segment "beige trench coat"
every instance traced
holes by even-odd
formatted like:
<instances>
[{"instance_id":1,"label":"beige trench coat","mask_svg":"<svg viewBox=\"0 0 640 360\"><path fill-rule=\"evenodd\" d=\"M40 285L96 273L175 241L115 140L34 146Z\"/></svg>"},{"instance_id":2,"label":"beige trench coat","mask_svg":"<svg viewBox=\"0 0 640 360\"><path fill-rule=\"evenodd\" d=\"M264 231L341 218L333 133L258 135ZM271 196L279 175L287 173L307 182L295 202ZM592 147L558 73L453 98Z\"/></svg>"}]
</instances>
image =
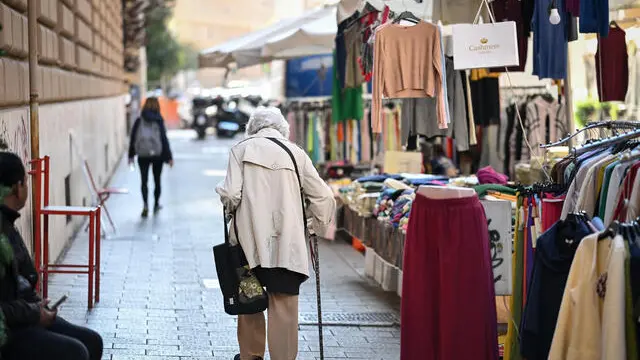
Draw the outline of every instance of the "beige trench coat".
<instances>
[{"instance_id":1,"label":"beige trench coat","mask_svg":"<svg viewBox=\"0 0 640 360\"><path fill-rule=\"evenodd\" d=\"M269 268L279 267L309 276L309 258L304 227L299 185L291 158L284 150L265 137L276 137L289 148L295 157L300 174L305 196L308 201L307 214L315 231L320 234L333 221L336 205L331 189L320 177L308 156L303 149L285 139L279 132L273 129L265 129L235 145L230 152L228 168L225 180L218 185L216 189L228 211L236 211L235 219L237 226L239 240L251 268L258 266ZM232 244L237 242L232 223L230 230Z\"/></svg>"}]
</instances>

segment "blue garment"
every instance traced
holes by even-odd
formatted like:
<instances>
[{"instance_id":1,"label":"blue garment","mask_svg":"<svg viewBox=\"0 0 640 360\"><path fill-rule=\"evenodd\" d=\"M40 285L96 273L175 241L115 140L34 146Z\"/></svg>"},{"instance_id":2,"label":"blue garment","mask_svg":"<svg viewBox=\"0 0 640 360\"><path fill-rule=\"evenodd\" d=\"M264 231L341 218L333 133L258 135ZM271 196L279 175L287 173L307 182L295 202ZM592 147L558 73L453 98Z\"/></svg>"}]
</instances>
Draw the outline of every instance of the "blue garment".
<instances>
[{"instance_id":1,"label":"blue garment","mask_svg":"<svg viewBox=\"0 0 640 360\"><path fill-rule=\"evenodd\" d=\"M594 217L591 221L592 225L599 231L603 231L605 227L602 219L598 217Z\"/></svg>"},{"instance_id":2,"label":"blue garment","mask_svg":"<svg viewBox=\"0 0 640 360\"><path fill-rule=\"evenodd\" d=\"M383 182L387 179L390 178L397 180L402 180L402 176L398 175L390 174L382 174L380 175L374 175L362 177L357 179L356 181L360 183L369 182Z\"/></svg>"},{"instance_id":3,"label":"blue garment","mask_svg":"<svg viewBox=\"0 0 640 360\"><path fill-rule=\"evenodd\" d=\"M533 57L533 75L537 75L541 79L549 78L552 79L564 79L566 75L568 52L568 41L569 35L568 28L569 15L565 10L565 0L556 0L556 5L560 12L561 22L556 25L550 24L548 10L549 6L553 0L536 0L532 21L533 39L533 46L534 50Z\"/></svg>"},{"instance_id":4,"label":"blue garment","mask_svg":"<svg viewBox=\"0 0 640 360\"><path fill-rule=\"evenodd\" d=\"M590 0L586 1L582 0L580 4L579 25L580 33L597 33L604 37L608 36L610 26L609 23L609 0Z\"/></svg>"},{"instance_id":5,"label":"blue garment","mask_svg":"<svg viewBox=\"0 0 640 360\"><path fill-rule=\"evenodd\" d=\"M559 221L538 238L531 280L528 289L527 299L520 329L520 341L521 355L528 360L547 360L557 321L559 311L568 276L578 243L586 236L592 233L586 223L578 223L575 229L570 226L563 226L564 221ZM573 244L565 243L565 239L573 240Z\"/></svg>"}]
</instances>

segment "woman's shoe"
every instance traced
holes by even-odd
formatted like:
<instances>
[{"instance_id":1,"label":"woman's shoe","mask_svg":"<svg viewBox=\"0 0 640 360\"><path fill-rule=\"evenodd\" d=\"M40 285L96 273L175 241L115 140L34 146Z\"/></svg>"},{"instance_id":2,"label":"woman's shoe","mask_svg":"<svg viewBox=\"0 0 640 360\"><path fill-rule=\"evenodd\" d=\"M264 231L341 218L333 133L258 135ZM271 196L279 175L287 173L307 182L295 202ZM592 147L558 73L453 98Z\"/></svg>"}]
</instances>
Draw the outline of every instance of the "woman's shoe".
<instances>
[{"instance_id":1,"label":"woman's shoe","mask_svg":"<svg viewBox=\"0 0 640 360\"><path fill-rule=\"evenodd\" d=\"M240 354L237 354L234 358L234 360L241 360L241 358ZM254 359L252 360L263 360L263 358L261 357L254 357Z\"/></svg>"},{"instance_id":2,"label":"woman's shoe","mask_svg":"<svg viewBox=\"0 0 640 360\"><path fill-rule=\"evenodd\" d=\"M148 208L144 207L141 216L143 218L147 218L148 216L149 211Z\"/></svg>"},{"instance_id":3,"label":"woman's shoe","mask_svg":"<svg viewBox=\"0 0 640 360\"><path fill-rule=\"evenodd\" d=\"M154 207L154 213L158 213L163 208L162 205L156 204Z\"/></svg>"}]
</instances>

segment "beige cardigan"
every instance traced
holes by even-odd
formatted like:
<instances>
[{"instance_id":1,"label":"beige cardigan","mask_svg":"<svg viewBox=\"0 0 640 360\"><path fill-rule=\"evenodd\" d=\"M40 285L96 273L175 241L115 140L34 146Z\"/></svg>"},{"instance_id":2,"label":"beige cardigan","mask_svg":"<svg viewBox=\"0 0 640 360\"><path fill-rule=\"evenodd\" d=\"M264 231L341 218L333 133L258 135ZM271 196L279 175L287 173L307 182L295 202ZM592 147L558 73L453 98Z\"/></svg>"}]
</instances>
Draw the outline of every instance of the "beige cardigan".
<instances>
[{"instance_id":1,"label":"beige cardigan","mask_svg":"<svg viewBox=\"0 0 640 360\"><path fill-rule=\"evenodd\" d=\"M624 264L626 252L622 236L598 241L598 234L594 234L582 239L572 264L562 301L548 360L626 360L625 323L625 285ZM604 300L599 295L598 282L602 283L605 278L606 289Z\"/></svg>"},{"instance_id":2,"label":"beige cardigan","mask_svg":"<svg viewBox=\"0 0 640 360\"><path fill-rule=\"evenodd\" d=\"M312 219L312 227L321 235L334 218L336 205L332 190L321 178L304 150L284 139L278 131L271 129L263 129L255 135L234 146L230 151L228 168L226 178L217 186L216 191L229 211L236 210L236 217L239 240L251 268L259 265L266 268L280 267L309 276L309 265L298 181L290 156L281 148L265 137L275 137L285 144L294 154L303 184L304 192L309 203L306 215ZM237 243L232 224L230 227L231 243Z\"/></svg>"}]
</instances>

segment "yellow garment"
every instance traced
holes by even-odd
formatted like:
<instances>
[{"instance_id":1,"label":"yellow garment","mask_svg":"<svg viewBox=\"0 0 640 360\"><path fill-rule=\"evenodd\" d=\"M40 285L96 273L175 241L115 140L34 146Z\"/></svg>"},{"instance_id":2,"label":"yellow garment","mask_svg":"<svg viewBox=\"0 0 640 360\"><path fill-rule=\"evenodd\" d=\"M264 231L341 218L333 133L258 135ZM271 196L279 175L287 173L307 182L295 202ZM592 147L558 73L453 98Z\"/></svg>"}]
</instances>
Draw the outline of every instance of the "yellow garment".
<instances>
[{"instance_id":1,"label":"yellow garment","mask_svg":"<svg viewBox=\"0 0 640 360\"><path fill-rule=\"evenodd\" d=\"M509 321L507 334L504 343L504 349L503 360L511 360L511 345L513 341L518 341L518 337L515 326L513 320ZM516 218L514 236L514 241L513 248L517 250L517 245L521 240L517 235L521 224L520 211L522 205L519 201L516 208ZM515 274L512 277L512 289L516 289L516 253L514 250L512 253L512 274ZM514 298L512 295L509 300L509 309L513 309L514 305ZM516 193L516 197L520 197L520 193Z\"/></svg>"},{"instance_id":2,"label":"yellow garment","mask_svg":"<svg viewBox=\"0 0 640 360\"><path fill-rule=\"evenodd\" d=\"M608 160L601 168L600 167L597 175L596 190L596 194L600 194L603 184L606 167L617 160L616 158Z\"/></svg>"},{"instance_id":3,"label":"yellow garment","mask_svg":"<svg viewBox=\"0 0 640 360\"><path fill-rule=\"evenodd\" d=\"M489 72L489 70L485 68L486 69L475 69L471 70L470 80L473 81L477 81L486 78L499 78L501 74L497 72L493 73Z\"/></svg>"},{"instance_id":4,"label":"yellow garment","mask_svg":"<svg viewBox=\"0 0 640 360\"><path fill-rule=\"evenodd\" d=\"M568 278L549 355L549 360L621 360L626 359L625 320L625 250L624 241L621 236L598 240L599 233L584 237L577 249Z\"/></svg>"}]
</instances>

